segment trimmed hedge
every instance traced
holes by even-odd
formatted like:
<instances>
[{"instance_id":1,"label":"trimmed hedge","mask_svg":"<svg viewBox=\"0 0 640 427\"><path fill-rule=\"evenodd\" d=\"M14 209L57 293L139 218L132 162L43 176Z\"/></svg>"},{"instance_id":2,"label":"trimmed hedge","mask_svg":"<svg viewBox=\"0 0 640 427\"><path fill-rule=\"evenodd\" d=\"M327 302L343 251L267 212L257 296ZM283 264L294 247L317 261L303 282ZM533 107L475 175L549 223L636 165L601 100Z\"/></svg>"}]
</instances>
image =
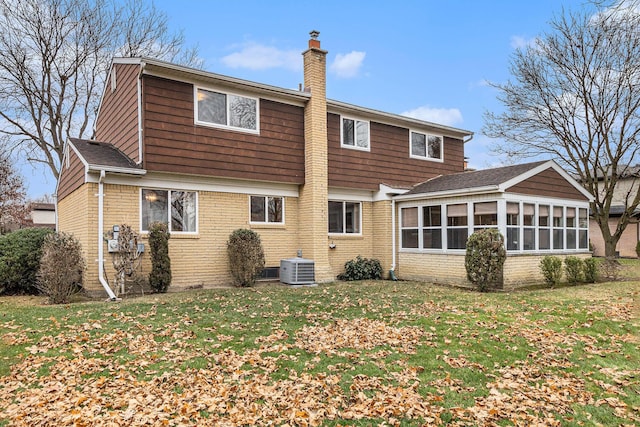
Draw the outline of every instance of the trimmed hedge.
<instances>
[{"instance_id":1,"label":"trimmed hedge","mask_svg":"<svg viewBox=\"0 0 640 427\"><path fill-rule=\"evenodd\" d=\"M46 237L55 232L48 228L25 228L0 237L0 294L38 294L37 275L40 264L43 244Z\"/></svg>"}]
</instances>

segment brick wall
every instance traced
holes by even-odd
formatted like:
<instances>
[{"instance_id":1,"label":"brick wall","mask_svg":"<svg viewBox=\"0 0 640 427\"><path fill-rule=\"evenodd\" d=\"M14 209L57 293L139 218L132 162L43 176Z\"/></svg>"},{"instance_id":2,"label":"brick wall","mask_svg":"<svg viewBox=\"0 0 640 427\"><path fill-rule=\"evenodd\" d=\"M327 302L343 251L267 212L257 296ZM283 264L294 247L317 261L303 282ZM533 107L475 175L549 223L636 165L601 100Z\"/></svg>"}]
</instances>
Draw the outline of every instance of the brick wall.
<instances>
[{"instance_id":1,"label":"brick wall","mask_svg":"<svg viewBox=\"0 0 640 427\"><path fill-rule=\"evenodd\" d=\"M171 290L197 285L209 286L230 285L231 279L228 270L226 243L231 232L239 228L251 228L259 234L265 251L266 266L280 266L280 259L295 257L299 247L298 222L298 198L285 198L285 225L258 225L249 223L249 195L199 191L198 196L198 235L184 235L173 233L169 241L169 254L171 259L172 277ZM86 184L61 202L60 230L72 232L78 236L85 249L87 268L84 285L90 293L103 295L104 291L98 280L97 249L97 184ZM104 232L110 231L113 225L128 224L141 235L140 242L145 244L145 252L142 257L139 272L146 276L151 268L147 234L140 233L140 189L134 186L104 184ZM104 251L106 276L110 284L114 284L113 260L105 244Z\"/></svg>"},{"instance_id":2,"label":"brick wall","mask_svg":"<svg viewBox=\"0 0 640 427\"><path fill-rule=\"evenodd\" d=\"M90 285L98 284L98 277L96 265L97 253L97 223L91 223L98 217L97 202L97 197L95 197L97 190L97 184L84 184L58 202L58 231L69 233L76 237L81 244L85 260L86 267L83 278L83 282L86 287Z\"/></svg>"},{"instance_id":3,"label":"brick wall","mask_svg":"<svg viewBox=\"0 0 640 427\"><path fill-rule=\"evenodd\" d=\"M464 254L425 254L400 252L399 257L399 267L397 271L398 277L404 280L417 280L436 283L467 287L471 286L466 277L465 260ZM540 262L544 255L512 255L507 257L504 267L504 289L509 290L540 283L544 280L539 268ZM589 258L591 254L572 254L580 258ZM564 260L565 255L556 255Z\"/></svg>"},{"instance_id":4,"label":"brick wall","mask_svg":"<svg viewBox=\"0 0 640 427\"><path fill-rule=\"evenodd\" d=\"M618 243L616 249L621 257L629 257L638 258L635 250L637 242L639 241L638 237L640 233L639 229L640 225L637 223L630 223L625 230ZM594 249L594 256L605 256L605 252L604 241L599 226L594 220L590 220L589 225L589 237ZM612 232L614 232L617 226L618 218L611 218L609 221L609 227Z\"/></svg>"}]
</instances>

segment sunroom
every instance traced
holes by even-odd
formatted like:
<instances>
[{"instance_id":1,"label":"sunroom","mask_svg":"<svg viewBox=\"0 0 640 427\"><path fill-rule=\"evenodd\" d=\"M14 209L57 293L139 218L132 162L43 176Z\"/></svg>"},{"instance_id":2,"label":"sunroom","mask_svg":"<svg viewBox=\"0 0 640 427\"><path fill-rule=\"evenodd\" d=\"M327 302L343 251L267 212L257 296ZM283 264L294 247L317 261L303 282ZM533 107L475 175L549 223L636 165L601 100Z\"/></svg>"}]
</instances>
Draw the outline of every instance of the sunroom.
<instances>
[{"instance_id":1,"label":"sunroom","mask_svg":"<svg viewBox=\"0 0 640 427\"><path fill-rule=\"evenodd\" d=\"M538 268L541 257L552 254L563 257L569 255L590 257L588 212L591 196L553 161L546 161L438 177L418 185L408 192L395 198L398 209L398 275L402 278L425 280L457 285L467 285L464 258L467 238L474 232L483 228L497 228L504 237L508 257L505 266L503 287L508 288L534 283L543 280Z\"/></svg>"}]
</instances>

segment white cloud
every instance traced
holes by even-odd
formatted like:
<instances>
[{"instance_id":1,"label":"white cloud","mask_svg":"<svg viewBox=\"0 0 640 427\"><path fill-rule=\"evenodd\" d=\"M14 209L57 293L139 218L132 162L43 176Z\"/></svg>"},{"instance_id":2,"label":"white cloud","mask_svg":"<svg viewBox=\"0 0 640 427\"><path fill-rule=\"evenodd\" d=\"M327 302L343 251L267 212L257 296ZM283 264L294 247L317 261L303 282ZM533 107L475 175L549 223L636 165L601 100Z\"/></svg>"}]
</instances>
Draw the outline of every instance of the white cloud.
<instances>
[{"instance_id":1,"label":"white cloud","mask_svg":"<svg viewBox=\"0 0 640 427\"><path fill-rule=\"evenodd\" d=\"M294 50L283 50L270 46L263 45L256 43L250 42L241 45L241 50L230 54L222 58L222 62L227 66L233 68L247 68L253 70L263 70L273 68L282 68L297 71L301 69L302 63L300 51Z\"/></svg>"},{"instance_id":2,"label":"white cloud","mask_svg":"<svg viewBox=\"0 0 640 427\"><path fill-rule=\"evenodd\" d=\"M463 118L460 110L453 108L448 109L442 108L433 108L426 106L422 106L415 109L401 113L401 115L448 126L453 126L463 122Z\"/></svg>"},{"instance_id":3,"label":"white cloud","mask_svg":"<svg viewBox=\"0 0 640 427\"><path fill-rule=\"evenodd\" d=\"M532 38L528 39L521 36L513 36L512 35L510 44L512 48L517 49L524 49L528 47L532 47L535 46L536 40L536 38Z\"/></svg>"},{"instance_id":4,"label":"white cloud","mask_svg":"<svg viewBox=\"0 0 640 427\"><path fill-rule=\"evenodd\" d=\"M366 53L357 51L353 51L347 54L337 54L333 62L330 66L329 70L341 78L351 78L357 75L363 63Z\"/></svg>"}]
</instances>

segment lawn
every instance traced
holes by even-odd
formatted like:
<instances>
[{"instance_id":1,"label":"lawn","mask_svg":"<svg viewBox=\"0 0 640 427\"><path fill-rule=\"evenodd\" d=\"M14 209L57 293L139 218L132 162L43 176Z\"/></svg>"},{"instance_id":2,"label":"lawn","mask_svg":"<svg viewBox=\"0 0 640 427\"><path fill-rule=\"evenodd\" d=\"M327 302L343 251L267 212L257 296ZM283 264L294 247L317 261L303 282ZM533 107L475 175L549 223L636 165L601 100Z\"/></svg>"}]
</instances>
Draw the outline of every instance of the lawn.
<instances>
[{"instance_id":1,"label":"lawn","mask_svg":"<svg viewBox=\"0 0 640 427\"><path fill-rule=\"evenodd\" d=\"M95 302L45 307L38 298L0 298L0 425L326 425L457 425L640 425L640 281L629 281L561 288L485 294L413 282L380 282L339 283L303 288L272 285L249 289L219 289L132 298L118 303Z\"/></svg>"}]
</instances>

